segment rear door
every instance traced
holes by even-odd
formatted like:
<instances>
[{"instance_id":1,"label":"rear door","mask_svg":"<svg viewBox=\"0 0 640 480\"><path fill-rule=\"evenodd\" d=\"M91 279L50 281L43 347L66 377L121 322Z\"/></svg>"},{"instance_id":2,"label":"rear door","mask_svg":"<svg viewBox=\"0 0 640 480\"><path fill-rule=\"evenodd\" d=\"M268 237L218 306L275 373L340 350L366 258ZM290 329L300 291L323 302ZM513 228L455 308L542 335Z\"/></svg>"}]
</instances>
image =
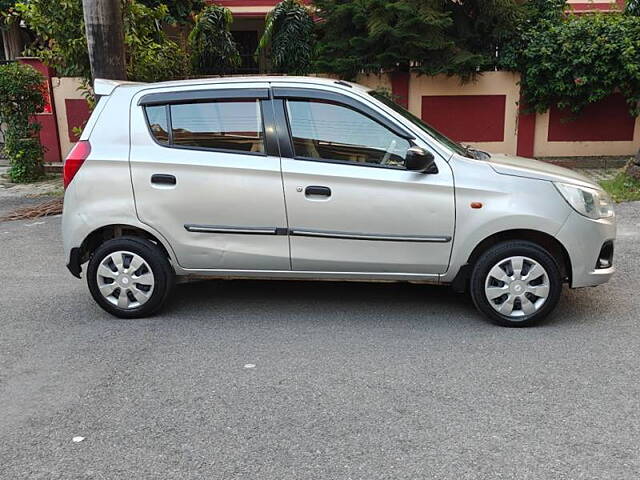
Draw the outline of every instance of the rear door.
<instances>
[{"instance_id":1,"label":"rear door","mask_svg":"<svg viewBox=\"0 0 640 480\"><path fill-rule=\"evenodd\" d=\"M292 269L306 271L404 273L436 276L447 270L455 224L453 177L448 163L436 155L438 173L426 174L406 170L404 164L407 150L416 143L411 134L396 124L372 105L345 94L317 89L274 87L274 106L281 136L282 166L290 234Z\"/></svg>"},{"instance_id":2,"label":"rear door","mask_svg":"<svg viewBox=\"0 0 640 480\"><path fill-rule=\"evenodd\" d=\"M290 270L289 249L278 145L269 132L273 132L273 112L267 84L254 83L247 89L232 84L196 89L152 89L143 91L133 99L130 164L138 218L164 235L173 247L180 265L188 269L253 270Z\"/></svg>"}]
</instances>

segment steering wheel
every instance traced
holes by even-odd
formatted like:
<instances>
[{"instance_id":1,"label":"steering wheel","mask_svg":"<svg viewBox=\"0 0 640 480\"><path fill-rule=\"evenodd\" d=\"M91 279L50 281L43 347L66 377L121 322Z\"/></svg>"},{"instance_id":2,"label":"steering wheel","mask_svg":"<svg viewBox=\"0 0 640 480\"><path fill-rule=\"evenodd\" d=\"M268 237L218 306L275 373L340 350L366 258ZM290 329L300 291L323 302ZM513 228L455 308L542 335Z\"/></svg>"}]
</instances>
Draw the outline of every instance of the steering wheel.
<instances>
[{"instance_id":1,"label":"steering wheel","mask_svg":"<svg viewBox=\"0 0 640 480\"><path fill-rule=\"evenodd\" d=\"M380 165L388 165L391 155L397 144L397 142L394 138L390 143L386 150L384 155L380 163Z\"/></svg>"}]
</instances>

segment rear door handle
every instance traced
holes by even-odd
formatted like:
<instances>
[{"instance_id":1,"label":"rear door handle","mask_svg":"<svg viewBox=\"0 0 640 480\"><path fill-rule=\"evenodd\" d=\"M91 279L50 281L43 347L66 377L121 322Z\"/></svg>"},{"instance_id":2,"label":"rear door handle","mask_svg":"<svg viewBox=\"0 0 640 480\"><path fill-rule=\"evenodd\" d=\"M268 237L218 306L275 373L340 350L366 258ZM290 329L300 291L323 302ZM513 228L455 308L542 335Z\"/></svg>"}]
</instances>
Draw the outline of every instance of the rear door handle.
<instances>
[{"instance_id":1,"label":"rear door handle","mask_svg":"<svg viewBox=\"0 0 640 480\"><path fill-rule=\"evenodd\" d=\"M331 196L331 190L329 187L323 186L307 186L305 189L305 195L325 196L327 197Z\"/></svg>"},{"instance_id":2,"label":"rear door handle","mask_svg":"<svg viewBox=\"0 0 640 480\"><path fill-rule=\"evenodd\" d=\"M168 174L153 174L151 177L151 183L155 184L168 185L176 185L176 177L172 175Z\"/></svg>"}]
</instances>

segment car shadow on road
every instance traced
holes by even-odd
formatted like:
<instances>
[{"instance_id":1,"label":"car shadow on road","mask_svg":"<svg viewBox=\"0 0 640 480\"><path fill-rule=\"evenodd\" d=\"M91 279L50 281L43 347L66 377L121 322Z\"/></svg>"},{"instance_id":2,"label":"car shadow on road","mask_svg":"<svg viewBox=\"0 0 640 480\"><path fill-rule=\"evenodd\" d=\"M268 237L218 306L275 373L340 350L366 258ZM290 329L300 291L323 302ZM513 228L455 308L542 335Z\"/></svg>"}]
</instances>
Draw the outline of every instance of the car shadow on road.
<instances>
[{"instance_id":1,"label":"car shadow on road","mask_svg":"<svg viewBox=\"0 0 640 480\"><path fill-rule=\"evenodd\" d=\"M454 293L449 287L403 283L383 283L245 280L207 280L177 285L164 311L170 315L205 317L268 317L282 321L293 318L298 319L330 321L338 320L390 322L399 320L429 322L452 321L479 323L483 319L475 310L468 295Z\"/></svg>"},{"instance_id":2,"label":"car shadow on road","mask_svg":"<svg viewBox=\"0 0 640 480\"><path fill-rule=\"evenodd\" d=\"M291 321L330 322L373 322L378 323L417 322L423 325L452 324L486 326L491 325L475 308L468 294L455 293L450 287L407 283L382 283L250 280L204 280L177 285L161 316L203 319L255 319L285 322ZM598 320L600 311L606 308L607 295L595 297L584 291L565 288L557 309L547 318L539 323L537 327L573 326Z\"/></svg>"}]
</instances>

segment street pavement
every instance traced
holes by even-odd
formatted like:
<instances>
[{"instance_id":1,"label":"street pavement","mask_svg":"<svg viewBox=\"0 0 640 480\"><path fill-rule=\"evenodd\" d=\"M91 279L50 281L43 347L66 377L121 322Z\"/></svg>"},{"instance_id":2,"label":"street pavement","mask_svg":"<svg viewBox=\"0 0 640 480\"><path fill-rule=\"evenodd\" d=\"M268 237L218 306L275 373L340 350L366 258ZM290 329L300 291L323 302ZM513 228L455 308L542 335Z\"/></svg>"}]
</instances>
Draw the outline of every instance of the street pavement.
<instances>
[{"instance_id":1,"label":"street pavement","mask_svg":"<svg viewBox=\"0 0 640 480\"><path fill-rule=\"evenodd\" d=\"M127 321L110 317L92 302L84 281L73 278L65 269L61 248L59 217L0 224L0 479L364 479L632 479L640 477L640 203L619 205L619 238L616 244L617 274L609 284L595 289L565 290L556 313L541 326L525 329L505 329L488 324L474 309L468 298L441 287L401 284L240 281L208 281L178 286L165 311L153 318Z\"/></svg>"}]
</instances>

